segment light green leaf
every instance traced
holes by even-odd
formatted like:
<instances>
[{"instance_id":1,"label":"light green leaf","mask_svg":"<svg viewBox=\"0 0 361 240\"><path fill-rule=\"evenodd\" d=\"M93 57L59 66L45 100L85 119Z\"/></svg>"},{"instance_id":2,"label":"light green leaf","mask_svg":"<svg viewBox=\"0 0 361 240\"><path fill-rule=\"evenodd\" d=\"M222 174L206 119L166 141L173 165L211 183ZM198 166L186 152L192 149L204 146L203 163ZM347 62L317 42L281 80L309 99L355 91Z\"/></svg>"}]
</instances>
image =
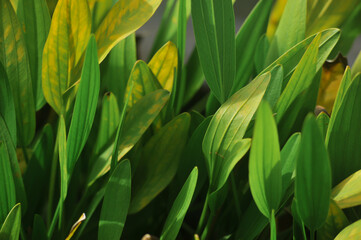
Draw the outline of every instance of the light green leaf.
<instances>
[{"instance_id":1,"label":"light green leaf","mask_svg":"<svg viewBox=\"0 0 361 240\"><path fill-rule=\"evenodd\" d=\"M264 96L264 99L267 100L271 107L272 110L275 106L281 94L282 89L283 77L284 79L283 73L283 69L282 65L276 65L271 71L271 79L268 87Z\"/></svg>"},{"instance_id":2,"label":"light green leaf","mask_svg":"<svg viewBox=\"0 0 361 240\"><path fill-rule=\"evenodd\" d=\"M7 216L0 230L0 240L18 240L19 238L20 231L21 225L21 203L17 203L11 210Z\"/></svg>"},{"instance_id":3,"label":"light green leaf","mask_svg":"<svg viewBox=\"0 0 361 240\"><path fill-rule=\"evenodd\" d=\"M361 159L361 151L358 131L359 133L361 130L361 112L360 108L361 104L361 75L358 75L350 84L348 88L343 88L345 94L338 109L333 113L330 120L326 142L330 156L332 169L333 185L337 184L353 173L361 168L361 162L354 159ZM347 81L346 77L342 82ZM341 90L343 84L341 82Z\"/></svg>"},{"instance_id":4,"label":"light green leaf","mask_svg":"<svg viewBox=\"0 0 361 240\"><path fill-rule=\"evenodd\" d=\"M67 160L68 173L71 174L76 162L79 157L89 135L95 115L98 99L100 84L100 72L97 60L97 55L95 38L92 36L89 41L86 51L82 73L74 108L73 115L68 135Z\"/></svg>"},{"instance_id":5,"label":"light green leaf","mask_svg":"<svg viewBox=\"0 0 361 240\"><path fill-rule=\"evenodd\" d=\"M43 50L42 73L42 86L45 99L54 110L59 114L65 114L67 97L64 97L64 93L78 80L76 74L72 71L76 71L75 66L82 65L78 62L82 59L83 53L86 48L91 32L91 18L89 8L86 0L71 1L69 0L59 0L54 12L51 23L49 34Z\"/></svg>"},{"instance_id":6,"label":"light green leaf","mask_svg":"<svg viewBox=\"0 0 361 240\"><path fill-rule=\"evenodd\" d=\"M202 146L203 152L206 158L207 168L210 178L210 193L219 190L225 183L229 174L235 165L247 151L249 147L250 141L246 139L242 140L249 124L257 108L260 103L265 92L271 77L269 73L267 73L257 78L236 93L222 105L213 117L205 135Z\"/></svg>"},{"instance_id":7,"label":"light green leaf","mask_svg":"<svg viewBox=\"0 0 361 240\"><path fill-rule=\"evenodd\" d=\"M332 112L333 115L337 115L337 113L345 96L348 89L351 84L352 80L353 80L351 76L351 70L349 66L347 66L345 70L344 74L339 87L336 97L333 107ZM335 123L333 122L331 120L329 129L332 129L332 125Z\"/></svg>"},{"instance_id":8,"label":"light green leaf","mask_svg":"<svg viewBox=\"0 0 361 240\"><path fill-rule=\"evenodd\" d=\"M345 228L336 236L335 240L356 240L361 238L361 220L359 220L357 221Z\"/></svg>"},{"instance_id":9,"label":"light green leaf","mask_svg":"<svg viewBox=\"0 0 361 240\"><path fill-rule=\"evenodd\" d=\"M131 171L130 164L129 160L124 160L118 164L114 171L110 177L109 181L106 187L104 198L101 210L100 218L99 222L98 239L103 239L116 240L120 239L127 215L130 202L131 194Z\"/></svg>"},{"instance_id":10,"label":"light green leaf","mask_svg":"<svg viewBox=\"0 0 361 240\"><path fill-rule=\"evenodd\" d=\"M253 198L259 209L265 216L271 220L271 212L278 209L282 196L282 176L281 157L276 124L272 114L272 110L267 102L262 102L259 107L257 113L249 161L249 182L251 191Z\"/></svg>"},{"instance_id":11,"label":"light green leaf","mask_svg":"<svg viewBox=\"0 0 361 240\"><path fill-rule=\"evenodd\" d=\"M316 121L315 117L309 114L306 118L302 131L301 141L296 168L295 191L295 196L297 200L297 204L300 217L306 226L313 231L321 227L325 221L328 213L330 201L331 187L331 169L328 154L319 128Z\"/></svg>"},{"instance_id":12,"label":"light green leaf","mask_svg":"<svg viewBox=\"0 0 361 240\"><path fill-rule=\"evenodd\" d=\"M238 90L242 87L246 85L252 73L253 69L250 64L255 57L256 50L258 45L258 42L261 37L266 31L270 13L273 4L273 0L260 0L245 21L239 31L236 37L236 79L233 85L232 93Z\"/></svg>"},{"instance_id":13,"label":"light green leaf","mask_svg":"<svg viewBox=\"0 0 361 240\"><path fill-rule=\"evenodd\" d=\"M134 191L132 197L129 213L136 213L142 209L162 191L166 188L176 174L180 157L187 140L188 130L190 122L190 115L187 113L183 113L172 120L159 130L147 143L144 148L141 159L136 170L133 180Z\"/></svg>"},{"instance_id":14,"label":"light green leaf","mask_svg":"<svg viewBox=\"0 0 361 240\"><path fill-rule=\"evenodd\" d=\"M100 117L99 128L96 140L95 141L94 148L95 148L94 152L97 156L102 151L109 145L114 136L120 119L120 114L116 98L114 94L110 92L105 94L102 101L101 115Z\"/></svg>"},{"instance_id":15,"label":"light green leaf","mask_svg":"<svg viewBox=\"0 0 361 240\"><path fill-rule=\"evenodd\" d=\"M360 205L361 205L361 170L359 170L344 180L335 187L332 190L331 196L332 198L342 210L344 208L354 207Z\"/></svg>"},{"instance_id":16,"label":"light green leaf","mask_svg":"<svg viewBox=\"0 0 361 240\"><path fill-rule=\"evenodd\" d=\"M116 3L108 13L96 31L95 35L98 46L98 54L99 62L102 62L106 56L115 45L123 39L133 33L143 25L154 13L162 1L163 0L121 0Z\"/></svg>"},{"instance_id":17,"label":"light green leaf","mask_svg":"<svg viewBox=\"0 0 361 240\"><path fill-rule=\"evenodd\" d=\"M331 199L328 215L325 223L317 232L317 238L321 240L333 240L336 236L341 230L349 225L349 222L347 218L343 212L336 203L332 200Z\"/></svg>"},{"instance_id":18,"label":"light green leaf","mask_svg":"<svg viewBox=\"0 0 361 240\"><path fill-rule=\"evenodd\" d=\"M7 74L14 102L16 114L16 123L17 129L18 144L25 146L29 144L33 138L35 133L35 108L33 95L29 61L24 38L20 24L9 0L0 0L0 61L3 65ZM10 134L14 133L12 128ZM15 140L13 144L17 143Z\"/></svg>"},{"instance_id":19,"label":"light green leaf","mask_svg":"<svg viewBox=\"0 0 361 240\"><path fill-rule=\"evenodd\" d=\"M11 169L9 156L8 155L4 143L0 142L0 197L0 223L4 222L5 219L8 213L15 204L16 202L16 195L14 182Z\"/></svg>"},{"instance_id":20,"label":"light green leaf","mask_svg":"<svg viewBox=\"0 0 361 240\"><path fill-rule=\"evenodd\" d=\"M50 25L51 20L49 10L45 0L24 0L19 2L18 16L23 25L24 25L26 46L28 51L30 68L32 81L34 99L36 108L38 110L45 104L45 100L42 89L42 58L44 46L49 33Z\"/></svg>"},{"instance_id":21,"label":"light green leaf","mask_svg":"<svg viewBox=\"0 0 361 240\"><path fill-rule=\"evenodd\" d=\"M60 213L59 214L59 226L61 226L62 217L63 211L63 205L67 195L68 184L69 178L67 163L67 147L66 134L66 130L65 121L62 115L61 114L59 122L57 135L58 139L59 157L60 175L60 192L59 209Z\"/></svg>"},{"instance_id":22,"label":"light green leaf","mask_svg":"<svg viewBox=\"0 0 361 240\"><path fill-rule=\"evenodd\" d=\"M307 1L303 0L288 0L276 31L270 43L270 47L266 61L268 64L272 62L305 38L306 26L307 5Z\"/></svg>"},{"instance_id":23,"label":"light green leaf","mask_svg":"<svg viewBox=\"0 0 361 240\"><path fill-rule=\"evenodd\" d=\"M172 207L169 213L163 228L160 239L163 240L175 240L177 237L179 231L190 204L194 193L197 182L198 174L198 170L196 166L190 174L188 178L174 202Z\"/></svg>"},{"instance_id":24,"label":"light green leaf","mask_svg":"<svg viewBox=\"0 0 361 240\"><path fill-rule=\"evenodd\" d=\"M6 73L1 62L0 63L0 87L1 85L0 92L0 114L4 120L7 128L11 136L12 142L16 145L17 140L16 131L16 113L12 94L9 81Z\"/></svg>"},{"instance_id":25,"label":"light green leaf","mask_svg":"<svg viewBox=\"0 0 361 240\"><path fill-rule=\"evenodd\" d=\"M357 73L361 72L361 50L357 57L352 67L352 77L356 76Z\"/></svg>"},{"instance_id":26,"label":"light green leaf","mask_svg":"<svg viewBox=\"0 0 361 240\"><path fill-rule=\"evenodd\" d=\"M169 93L164 90L158 90L149 94L137 102L129 111L124 123L122 137L119 143L118 161L123 158L125 154L129 152L138 141L154 120L158 115L168 100L169 98ZM107 150L103 152L96 161L89 175L88 181L88 185L90 185L98 178L102 176L109 171L113 146L110 146Z\"/></svg>"}]
</instances>

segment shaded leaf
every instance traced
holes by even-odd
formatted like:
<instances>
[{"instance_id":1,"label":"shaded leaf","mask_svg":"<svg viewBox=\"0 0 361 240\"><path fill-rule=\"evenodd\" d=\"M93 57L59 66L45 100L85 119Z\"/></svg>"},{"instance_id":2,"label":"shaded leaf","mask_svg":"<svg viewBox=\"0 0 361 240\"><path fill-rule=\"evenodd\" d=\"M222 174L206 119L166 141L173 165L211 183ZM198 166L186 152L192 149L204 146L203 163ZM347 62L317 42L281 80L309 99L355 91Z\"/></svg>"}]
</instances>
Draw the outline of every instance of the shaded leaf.
<instances>
[{"instance_id":1,"label":"shaded leaf","mask_svg":"<svg viewBox=\"0 0 361 240\"><path fill-rule=\"evenodd\" d=\"M46 227L44 222L41 216L37 214L35 214L34 219L32 235L32 240L48 240Z\"/></svg>"},{"instance_id":2,"label":"shaded leaf","mask_svg":"<svg viewBox=\"0 0 361 240\"><path fill-rule=\"evenodd\" d=\"M7 216L0 230L0 240L18 240L19 238L20 231L21 225L21 203L17 203L11 210Z\"/></svg>"}]
</instances>

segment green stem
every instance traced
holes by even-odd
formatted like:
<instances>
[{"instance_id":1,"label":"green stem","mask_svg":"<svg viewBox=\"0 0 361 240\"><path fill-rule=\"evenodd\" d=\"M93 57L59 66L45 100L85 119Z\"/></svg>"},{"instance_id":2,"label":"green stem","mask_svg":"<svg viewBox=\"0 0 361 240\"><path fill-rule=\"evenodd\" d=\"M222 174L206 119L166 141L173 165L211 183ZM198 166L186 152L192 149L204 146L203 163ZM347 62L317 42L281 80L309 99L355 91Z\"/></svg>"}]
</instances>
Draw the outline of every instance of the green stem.
<instances>
[{"instance_id":1,"label":"green stem","mask_svg":"<svg viewBox=\"0 0 361 240\"><path fill-rule=\"evenodd\" d=\"M52 161L52 163L50 175L49 192L48 199L48 214L47 220L48 224L51 220L51 216L53 211L53 207L54 193L55 189L56 177L58 161L58 136L56 139L53 156Z\"/></svg>"},{"instance_id":2,"label":"green stem","mask_svg":"<svg viewBox=\"0 0 361 240\"><path fill-rule=\"evenodd\" d=\"M235 207L238 219L240 222L241 216L240 202L237 192L236 184L234 174L232 171L231 176L231 182L233 195L234 197Z\"/></svg>"},{"instance_id":3,"label":"green stem","mask_svg":"<svg viewBox=\"0 0 361 240\"><path fill-rule=\"evenodd\" d=\"M315 238L315 231L314 230L310 230L310 240L314 240Z\"/></svg>"},{"instance_id":4,"label":"green stem","mask_svg":"<svg viewBox=\"0 0 361 240\"><path fill-rule=\"evenodd\" d=\"M203 227L204 223L205 220L208 214L208 198L209 194L207 193L206 199L204 204L200 219L198 225L197 230L196 228L196 233L200 233Z\"/></svg>"},{"instance_id":5,"label":"green stem","mask_svg":"<svg viewBox=\"0 0 361 240\"><path fill-rule=\"evenodd\" d=\"M213 220L214 215L212 214L211 213L208 219L207 223L203 231L201 236L201 240L203 240L207 239L208 234L209 230L210 228L211 230L211 227Z\"/></svg>"},{"instance_id":6,"label":"green stem","mask_svg":"<svg viewBox=\"0 0 361 240\"><path fill-rule=\"evenodd\" d=\"M59 217L60 205L60 200L57 206L56 210L51 222L48 232L48 239L52 239L52 237L57 221Z\"/></svg>"}]
</instances>

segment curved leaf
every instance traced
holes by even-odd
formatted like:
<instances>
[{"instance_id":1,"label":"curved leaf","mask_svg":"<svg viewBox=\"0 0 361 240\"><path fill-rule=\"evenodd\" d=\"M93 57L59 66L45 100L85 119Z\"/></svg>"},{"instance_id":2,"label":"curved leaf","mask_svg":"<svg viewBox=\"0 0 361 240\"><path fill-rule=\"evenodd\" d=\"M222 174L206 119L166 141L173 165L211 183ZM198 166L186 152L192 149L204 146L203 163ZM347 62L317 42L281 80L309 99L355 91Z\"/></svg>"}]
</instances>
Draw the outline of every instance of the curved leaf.
<instances>
[{"instance_id":1,"label":"curved leaf","mask_svg":"<svg viewBox=\"0 0 361 240\"><path fill-rule=\"evenodd\" d=\"M356 240L361 238L361 220L358 220L344 229L336 236L335 240Z\"/></svg>"},{"instance_id":2,"label":"curved leaf","mask_svg":"<svg viewBox=\"0 0 361 240\"><path fill-rule=\"evenodd\" d=\"M0 230L0 240L17 240L19 239L21 224L21 203L17 203L11 210L7 216Z\"/></svg>"},{"instance_id":3,"label":"curved leaf","mask_svg":"<svg viewBox=\"0 0 361 240\"><path fill-rule=\"evenodd\" d=\"M345 208L354 207L360 205L361 205L361 170L359 170L344 180L335 187L332 189L332 193L331 196L333 199L341 209Z\"/></svg>"}]
</instances>

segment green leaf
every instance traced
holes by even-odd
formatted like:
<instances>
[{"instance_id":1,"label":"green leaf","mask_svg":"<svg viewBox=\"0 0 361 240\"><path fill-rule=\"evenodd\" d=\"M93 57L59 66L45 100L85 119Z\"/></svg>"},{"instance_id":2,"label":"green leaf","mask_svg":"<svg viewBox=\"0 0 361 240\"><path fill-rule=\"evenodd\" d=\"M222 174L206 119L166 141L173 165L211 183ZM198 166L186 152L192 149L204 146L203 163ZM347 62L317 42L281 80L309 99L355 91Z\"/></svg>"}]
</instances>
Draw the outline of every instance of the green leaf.
<instances>
[{"instance_id":1,"label":"green leaf","mask_svg":"<svg viewBox=\"0 0 361 240\"><path fill-rule=\"evenodd\" d=\"M29 65L29 61L24 38L20 24L9 0L0 0L0 61L3 65L7 74L14 102L16 114L16 120L18 144L25 146L29 144L33 138L35 133L35 108L32 87L31 77ZM12 135L14 129L10 129ZM13 144L17 144L15 140Z\"/></svg>"},{"instance_id":2,"label":"green leaf","mask_svg":"<svg viewBox=\"0 0 361 240\"><path fill-rule=\"evenodd\" d=\"M347 90L351 84L352 80L353 80L351 76L351 70L349 66L346 67L346 68L342 79L337 93L333 107L332 112L333 115L337 115L337 113L339 109L347 91ZM335 123L332 121L331 120L329 129L332 129L332 125Z\"/></svg>"},{"instance_id":3,"label":"green leaf","mask_svg":"<svg viewBox=\"0 0 361 240\"><path fill-rule=\"evenodd\" d=\"M332 200L331 199L328 215L325 223L322 227L322 228L317 231L317 238L321 240L333 240L336 236L341 230L349 225L349 222L347 218L343 212L336 203Z\"/></svg>"},{"instance_id":4,"label":"green leaf","mask_svg":"<svg viewBox=\"0 0 361 240\"><path fill-rule=\"evenodd\" d=\"M307 1L303 0L288 0L279 23L276 31L270 43L270 47L266 61L268 64L272 62L305 38L306 26Z\"/></svg>"},{"instance_id":5,"label":"green leaf","mask_svg":"<svg viewBox=\"0 0 361 240\"><path fill-rule=\"evenodd\" d=\"M65 0L59 0L54 12L52 19L48 37L43 50L42 73L42 85L44 96L49 105L56 111L58 115L65 114L68 97L63 94L78 80L76 74L72 71L76 71L75 67L82 59L83 54L86 48L91 32L91 18L89 8L86 0L73 1Z\"/></svg>"},{"instance_id":6,"label":"green leaf","mask_svg":"<svg viewBox=\"0 0 361 240\"><path fill-rule=\"evenodd\" d=\"M236 37L236 79L233 85L232 93L236 91L247 83L252 73L253 69L250 64L255 57L256 50L258 45L258 42L261 37L266 31L268 23L269 17L273 4L273 0L260 0L249 15L240 29Z\"/></svg>"},{"instance_id":7,"label":"green leaf","mask_svg":"<svg viewBox=\"0 0 361 240\"><path fill-rule=\"evenodd\" d=\"M203 140L202 148L206 159L208 173L210 177L210 193L219 190L225 183L232 169L248 150L250 143L249 139L243 139L244 135L251 120L257 108L261 101L270 80L270 74L268 73L257 78L236 93L222 105L213 117Z\"/></svg>"},{"instance_id":8,"label":"green leaf","mask_svg":"<svg viewBox=\"0 0 361 240\"><path fill-rule=\"evenodd\" d=\"M99 26L104 18L116 2L116 0L105 0L100 1L96 0L90 0L94 2L94 5L92 13L92 21L93 29L96 30ZM90 1L88 0L88 4Z\"/></svg>"},{"instance_id":9,"label":"green leaf","mask_svg":"<svg viewBox=\"0 0 361 240\"><path fill-rule=\"evenodd\" d=\"M357 73L361 72L361 50L357 57L352 67L352 77L356 76Z\"/></svg>"},{"instance_id":10,"label":"green leaf","mask_svg":"<svg viewBox=\"0 0 361 240\"><path fill-rule=\"evenodd\" d=\"M198 170L196 166L190 174L188 178L174 202L172 207L169 213L163 228L160 239L163 240L165 239L170 240L174 240L176 239L190 204L194 193L197 182L198 174Z\"/></svg>"},{"instance_id":11,"label":"green leaf","mask_svg":"<svg viewBox=\"0 0 361 240\"><path fill-rule=\"evenodd\" d=\"M316 64L318 52L318 48L321 35L318 35L313 41L310 45L302 58L296 68L280 97L277 103L275 110L277 113L277 122L279 122L289 107L297 97L299 95L307 89L311 84L313 79L316 74Z\"/></svg>"},{"instance_id":12,"label":"green leaf","mask_svg":"<svg viewBox=\"0 0 361 240\"><path fill-rule=\"evenodd\" d=\"M34 99L36 108L38 111L45 104L45 100L42 89L42 56L45 43L49 33L50 25L51 20L49 10L45 0L30 0L26 1L19 1L19 8L17 12L20 20L24 26L25 34L24 32L25 40L29 56L29 60L32 82Z\"/></svg>"},{"instance_id":13,"label":"green leaf","mask_svg":"<svg viewBox=\"0 0 361 240\"><path fill-rule=\"evenodd\" d=\"M360 205L361 205L361 191L360 187L361 181L361 170L359 170L344 180L335 187L332 190L331 196L333 200L334 200L341 209L345 208L354 207Z\"/></svg>"},{"instance_id":14,"label":"green leaf","mask_svg":"<svg viewBox=\"0 0 361 240\"><path fill-rule=\"evenodd\" d=\"M335 240L356 240L361 238L361 220L359 220L357 221L345 228L336 236Z\"/></svg>"},{"instance_id":15,"label":"green leaf","mask_svg":"<svg viewBox=\"0 0 361 240\"><path fill-rule=\"evenodd\" d=\"M0 230L0 240L18 240L19 238L20 231L21 225L21 203L17 203L11 210L7 216Z\"/></svg>"},{"instance_id":16,"label":"green leaf","mask_svg":"<svg viewBox=\"0 0 361 240\"><path fill-rule=\"evenodd\" d=\"M102 62L106 56L115 45L123 39L133 33L143 25L154 13L162 1L163 0L122 0L117 2L107 14L102 22L99 26L95 33L96 39L98 46L98 54L99 62Z\"/></svg>"},{"instance_id":17,"label":"green leaf","mask_svg":"<svg viewBox=\"0 0 361 240\"><path fill-rule=\"evenodd\" d=\"M62 217L63 211L63 205L67 195L69 176L69 174L67 165L67 149L66 130L65 121L62 115L60 117L57 136L58 138L59 157L60 175L60 192L59 209L60 213L59 214L59 226L61 226Z\"/></svg>"},{"instance_id":18,"label":"green leaf","mask_svg":"<svg viewBox=\"0 0 361 240\"><path fill-rule=\"evenodd\" d=\"M7 153L10 164L16 192L16 202L20 202L22 205L23 210L26 211L27 205L27 200L22 177L16 152L14 143L12 141L11 136L1 115L0 118L0 140L5 148L4 149Z\"/></svg>"},{"instance_id":19,"label":"green leaf","mask_svg":"<svg viewBox=\"0 0 361 240\"><path fill-rule=\"evenodd\" d=\"M255 125L249 162L249 182L251 191L253 198L259 209L265 216L271 220L271 212L278 209L282 196L282 176L281 157L276 124L274 119L272 116L272 110L267 102L262 102L259 107L256 117L256 121Z\"/></svg>"},{"instance_id":20,"label":"green leaf","mask_svg":"<svg viewBox=\"0 0 361 240\"><path fill-rule=\"evenodd\" d=\"M119 144L118 160L120 160L125 154L129 152L138 141L154 120L158 115L168 100L169 98L169 93L164 90L158 90L149 94L137 102L129 111L124 123L122 137ZM88 185L90 185L98 178L102 176L109 171L111 159L110 158L112 152L113 146L110 146L96 161L90 172L88 180Z\"/></svg>"},{"instance_id":21,"label":"green leaf","mask_svg":"<svg viewBox=\"0 0 361 240\"><path fill-rule=\"evenodd\" d=\"M319 128L316 121L315 117L309 114L306 119L302 131L300 150L298 156L296 171L295 188L295 196L297 200L298 211L301 218L306 226L313 231L321 227L325 221L328 213L330 201L331 187L331 172L328 154Z\"/></svg>"},{"instance_id":22,"label":"green leaf","mask_svg":"<svg viewBox=\"0 0 361 240\"><path fill-rule=\"evenodd\" d=\"M116 240L120 239L127 215L130 202L131 192L131 173L130 164L129 160L124 160L118 164L114 171L110 177L109 181L106 187L104 198L101 210L100 218L99 222L98 239L103 239Z\"/></svg>"},{"instance_id":23,"label":"green leaf","mask_svg":"<svg viewBox=\"0 0 361 240\"><path fill-rule=\"evenodd\" d=\"M126 92L127 83L133 67L136 61L136 43L135 34L131 34L131 35L121 41L113 48L104 62L105 66L104 68L101 68L102 78L102 84L106 85L106 90L112 92L116 97L118 101L118 106L122 106L123 98Z\"/></svg>"},{"instance_id":24,"label":"green leaf","mask_svg":"<svg viewBox=\"0 0 361 240\"><path fill-rule=\"evenodd\" d=\"M328 115L326 113L322 112L317 116L317 120L316 118L319 127L321 131L321 133L323 137L324 140L326 138L327 130L329 123L330 119Z\"/></svg>"},{"instance_id":25,"label":"green leaf","mask_svg":"<svg viewBox=\"0 0 361 240\"><path fill-rule=\"evenodd\" d=\"M101 115L100 117L99 128L96 140L95 139L94 149L95 147L94 153L97 155L107 147L108 147L116 132L119 122L120 118L120 114L116 98L114 94L110 92L105 94L102 101Z\"/></svg>"},{"instance_id":26,"label":"green leaf","mask_svg":"<svg viewBox=\"0 0 361 240\"><path fill-rule=\"evenodd\" d=\"M282 65L276 65L271 71L271 79L268 87L267 88L264 98L266 100L267 100L273 110L281 94L282 89L283 77L284 79L283 73L283 69Z\"/></svg>"},{"instance_id":27,"label":"green leaf","mask_svg":"<svg viewBox=\"0 0 361 240\"><path fill-rule=\"evenodd\" d=\"M87 140L92 126L95 115L98 99L100 84L100 72L97 60L97 55L95 38L92 36L89 41L86 51L82 73L74 108L73 115L69 131L67 153L67 165L69 174L71 174L76 162Z\"/></svg>"},{"instance_id":28,"label":"green leaf","mask_svg":"<svg viewBox=\"0 0 361 240\"><path fill-rule=\"evenodd\" d=\"M6 150L4 143L0 142L0 191L1 189L0 196L0 223L1 223L5 220L6 216L13 206L15 205L16 201L16 194L15 190L14 181L12 174L9 157Z\"/></svg>"},{"instance_id":29,"label":"green leaf","mask_svg":"<svg viewBox=\"0 0 361 240\"><path fill-rule=\"evenodd\" d=\"M196 44L203 71L209 86L213 93L219 101L223 103L227 99L233 84L235 75L235 57L234 14L231 0L227 0L223 1L219 0L214 0L210 1L206 0L191 0L192 5L191 6L192 18L196 41Z\"/></svg>"},{"instance_id":30,"label":"green leaf","mask_svg":"<svg viewBox=\"0 0 361 240\"><path fill-rule=\"evenodd\" d=\"M330 156L332 169L333 185L337 184L353 173L361 168L361 162L354 159L361 159L361 150L359 142L359 133L361 130L361 113L360 109L361 103L361 75L358 75L350 84L346 91L341 82L341 88L346 92L340 104L339 109L334 112L333 113L330 120L326 142ZM347 81L347 77L346 79L343 81ZM336 107L337 101L335 105Z\"/></svg>"},{"instance_id":31,"label":"green leaf","mask_svg":"<svg viewBox=\"0 0 361 240\"><path fill-rule=\"evenodd\" d=\"M185 146L187 140L188 130L190 123L190 115L187 113L183 113L172 120L159 130L147 143L144 148L141 159L138 164L133 180L134 191L132 197L129 213L136 213L142 209L162 191L167 187L175 175L177 170L182 151Z\"/></svg>"},{"instance_id":32,"label":"green leaf","mask_svg":"<svg viewBox=\"0 0 361 240\"><path fill-rule=\"evenodd\" d=\"M17 140L16 133L16 114L13 97L12 94L9 81L6 73L1 62L0 63L0 87L1 85L0 92L0 114L4 120L7 128L11 136L12 142L16 145Z\"/></svg>"},{"instance_id":33,"label":"green leaf","mask_svg":"<svg viewBox=\"0 0 361 240\"><path fill-rule=\"evenodd\" d=\"M44 222L41 216L37 214L35 214L34 219L32 234L32 240L48 240L45 223Z\"/></svg>"}]
</instances>

